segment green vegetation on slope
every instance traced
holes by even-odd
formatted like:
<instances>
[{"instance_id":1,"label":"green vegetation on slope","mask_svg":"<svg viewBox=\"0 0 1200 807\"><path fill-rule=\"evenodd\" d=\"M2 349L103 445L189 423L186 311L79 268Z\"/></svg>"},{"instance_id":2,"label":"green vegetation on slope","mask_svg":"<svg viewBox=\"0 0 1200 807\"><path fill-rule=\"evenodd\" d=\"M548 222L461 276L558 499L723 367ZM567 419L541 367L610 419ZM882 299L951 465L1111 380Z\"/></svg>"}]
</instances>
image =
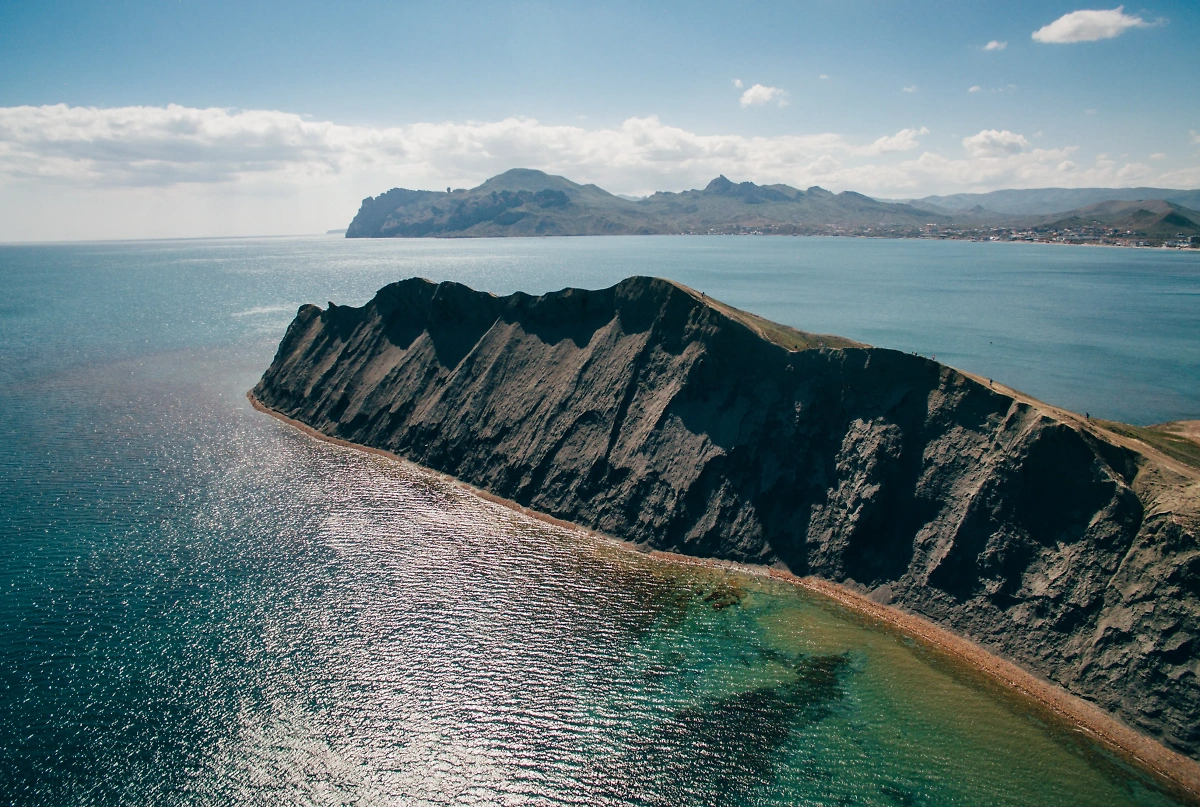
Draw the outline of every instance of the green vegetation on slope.
<instances>
[{"instance_id":1,"label":"green vegetation on slope","mask_svg":"<svg viewBox=\"0 0 1200 807\"><path fill-rule=\"evenodd\" d=\"M1148 427L1142 427L1111 421L1093 421L1105 429L1123 436L1141 441L1174 459L1191 467L1200 469L1200 444L1178 432L1183 430L1175 423L1160 424Z\"/></svg>"},{"instance_id":2,"label":"green vegetation on slope","mask_svg":"<svg viewBox=\"0 0 1200 807\"><path fill-rule=\"evenodd\" d=\"M795 351L824 348L836 349L860 347L867 347L867 345L834 335L816 334L804 331L774 322L758 316L709 299L709 304L732 318L746 325L765 339L790 351Z\"/></svg>"},{"instance_id":3,"label":"green vegetation on slope","mask_svg":"<svg viewBox=\"0 0 1200 807\"><path fill-rule=\"evenodd\" d=\"M1037 223L1039 228L1065 229L1097 225L1155 238L1168 239L1180 234L1188 236L1200 234L1200 212L1161 200L1143 200L1139 201L1108 201L1050 216Z\"/></svg>"}]
</instances>

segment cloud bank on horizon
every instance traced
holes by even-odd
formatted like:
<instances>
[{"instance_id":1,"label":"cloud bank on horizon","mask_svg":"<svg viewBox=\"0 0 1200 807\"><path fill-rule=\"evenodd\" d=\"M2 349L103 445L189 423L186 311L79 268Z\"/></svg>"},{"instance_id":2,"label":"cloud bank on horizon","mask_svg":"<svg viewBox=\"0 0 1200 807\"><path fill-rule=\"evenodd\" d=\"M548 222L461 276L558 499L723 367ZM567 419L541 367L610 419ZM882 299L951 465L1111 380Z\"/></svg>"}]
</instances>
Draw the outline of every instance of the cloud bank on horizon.
<instances>
[{"instance_id":1,"label":"cloud bank on horizon","mask_svg":"<svg viewBox=\"0 0 1200 807\"><path fill-rule=\"evenodd\" d=\"M628 118L619 127L595 128L544 124L534 119L510 118L491 122L421 123L392 127L345 125L280 111L203 109L180 106L99 108L55 105L0 108L0 200L25 198L0 225L0 239L49 238L62 226L63 211L83 205L137 210L139 206L203 206L211 219L216 199L238 199L219 224L241 234L315 231L349 220L360 199L394 187L429 188L472 185L512 167L531 167L629 195L701 187L720 173L741 180L854 190L882 197L920 196L926 193L1011 187L1137 185L1200 186L1200 168L1161 172L1144 163L1102 157L1089 164L1076 162L1074 146L1036 147L1025 134L989 128L965 137L948 153L921 148L929 127L912 127L863 143L835 133L765 136L696 133L649 116ZM146 232L127 228L106 234L142 238ZM159 236L196 233L155 231ZM98 237L86 230L77 237Z\"/></svg>"},{"instance_id":2,"label":"cloud bank on horizon","mask_svg":"<svg viewBox=\"0 0 1200 807\"><path fill-rule=\"evenodd\" d=\"M512 167L533 167L630 196L704 186L715 176L899 198L1013 187L1200 186L1199 51L1193 46L1200 15L1194 0L1155 0L1152 7L1083 8L1069 1L985 0L943 15L931 6L812 4L759 0L752 10L716 0L597 4L574 0L536 5L378 3L369 15L304 14L280 0L253 5L217 0L205 6L134 0L115 9L68 0L60 4L0 5L0 241L50 238L143 237L311 232L346 225L363 197L394 188L468 187Z\"/></svg>"}]
</instances>

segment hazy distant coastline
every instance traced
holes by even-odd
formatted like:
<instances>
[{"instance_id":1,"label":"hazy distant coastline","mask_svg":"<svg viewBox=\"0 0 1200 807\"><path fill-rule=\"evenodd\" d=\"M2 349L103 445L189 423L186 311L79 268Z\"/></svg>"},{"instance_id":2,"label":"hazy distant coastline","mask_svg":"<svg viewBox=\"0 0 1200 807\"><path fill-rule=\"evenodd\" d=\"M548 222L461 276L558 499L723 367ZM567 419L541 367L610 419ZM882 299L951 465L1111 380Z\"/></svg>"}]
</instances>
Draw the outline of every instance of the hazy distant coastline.
<instances>
[{"instance_id":1,"label":"hazy distant coastline","mask_svg":"<svg viewBox=\"0 0 1200 807\"><path fill-rule=\"evenodd\" d=\"M803 190L780 184L735 183L721 175L699 190L660 192L638 200L613 194L593 185L583 185L536 170L514 168L473 188L430 191L397 188L364 200L345 237L517 237L654 234L711 235L807 235L1112 245L1110 246L1200 248L1200 213L1186 204L1200 205L1200 190L1136 189L1048 189L999 191L989 194L896 201L880 200L847 190L836 194L816 186ZM1047 213L1047 207L1083 201L1084 205ZM994 203L1004 211L991 210L978 202ZM951 206L975 202L969 209Z\"/></svg>"}]
</instances>

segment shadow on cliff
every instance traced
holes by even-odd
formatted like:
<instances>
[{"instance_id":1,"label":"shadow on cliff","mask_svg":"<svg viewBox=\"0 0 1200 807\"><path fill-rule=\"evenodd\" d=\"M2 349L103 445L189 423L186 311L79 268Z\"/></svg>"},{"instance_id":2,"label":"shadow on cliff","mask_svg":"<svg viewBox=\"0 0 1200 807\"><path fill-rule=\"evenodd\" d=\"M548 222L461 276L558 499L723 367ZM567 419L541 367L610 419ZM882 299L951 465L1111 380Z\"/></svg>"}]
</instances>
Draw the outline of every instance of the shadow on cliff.
<instances>
[{"instance_id":1,"label":"shadow on cliff","mask_svg":"<svg viewBox=\"0 0 1200 807\"><path fill-rule=\"evenodd\" d=\"M497 297L454 284L412 280L388 286L363 308L303 306L255 392L263 403L328 434L386 449L538 510L651 547L751 563L784 564L792 571L865 587L881 600L914 610L1112 709L1144 730L1193 755L1198 754L1196 658L1200 657L1195 512L1158 505L1143 456L1097 437L1086 423L1008 395L920 356L852 345L789 350L766 336L772 329L661 279L631 278L608 290Z\"/></svg>"}]
</instances>

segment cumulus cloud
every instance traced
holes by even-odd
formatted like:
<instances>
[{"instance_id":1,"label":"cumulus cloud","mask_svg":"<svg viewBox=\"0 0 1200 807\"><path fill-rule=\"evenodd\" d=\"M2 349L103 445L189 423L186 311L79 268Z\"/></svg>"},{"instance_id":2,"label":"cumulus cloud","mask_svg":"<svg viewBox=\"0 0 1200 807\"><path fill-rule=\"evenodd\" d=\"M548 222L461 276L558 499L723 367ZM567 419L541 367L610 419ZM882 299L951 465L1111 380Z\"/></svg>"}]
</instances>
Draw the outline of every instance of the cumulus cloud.
<instances>
[{"instance_id":1,"label":"cumulus cloud","mask_svg":"<svg viewBox=\"0 0 1200 807\"><path fill-rule=\"evenodd\" d=\"M564 125L550 126L533 119L511 118L493 122L419 123L394 127L346 126L279 111L153 107L93 108L58 106L0 108L0 179L79 186L168 188L182 185L322 183L361 178L376 194L391 184L432 187L475 182L517 165L535 167L631 193L702 184L721 172L768 180L801 176L808 166L827 174L833 161L916 149L927 128L908 128L866 143L856 143L834 133L783 136L701 135L665 124L656 117L630 118L618 127L595 129Z\"/></svg>"},{"instance_id":2,"label":"cumulus cloud","mask_svg":"<svg viewBox=\"0 0 1200 807\"><path fill-rule=\"evenodd\" d=\"M917 137L929 134L929 129L922 126L919 130L910 128L901 130L894 135L879 138L867 147L857 151L861 154L872 155L885 154L912 150L918 148L920 144Z\"/></svg>"},{"instance_id":3,"label":"cumulus cloud","mask_svg":"<svg viewBox=\"0 0 1200 807\"><path fill-rule=\"evenodd\" d=\"M426 123L380 128L310 121L290 113L177 107L75 108L60 106L0 108L0 175L87 184L167 187L180 184L230 182L257 176L316 177L378 171L482 178L519 164L572 173L627 169L677 177L681 169L700 179L729 170L757 175L829 156L869 156L914 150L929 128L907 128L860 145L834 133L764 137L696 134L663 124L657 117L629 118L618 128L590 130L574 126L549 126L532 119L510 118L498 122Z\"/></svg>"},{"instance_id":4,"label":"cumulus cloud","mask_svg":"<svg viewBox=\"0 0 1200 807\"><path fill-rule=\"evenodd\" d=\"M1160 162L1170 172L1149 178L1145 166L1121 164L1106 157L1089 164L1072 147L1033 149L1024 136L1005 130L986 130L964 139L962 156L952 157L921 149L926 127L914 127L872 138L851 138L835 133L758 136L695 133L651 117L631 118L616 126L548 125L523 117L487 122L416 123L393 127L349 126L279 111L155 107L87 108L60 106L0 108L0 240L74 237L143 237L313 232L346 225L362 198L395 187L421 188L470 187L510 167L531 167L639 197L655 191L702 187L717 174L748 180L855 190L881 196L918 195L1004 187L1103 186L1144 179L1169 187L1200 184L1187 180L1187 168Z\"/></svg>"},{"instance_id":5,"label":"cumulus cloud","mask_svg":"<svg viewBox=\"0 0 1200 807\"><path fill-rule=\"evenodd\" d=\"M755 84L743 93L740 100L741 106L745 108L754 105L763 105L775 101L780 107L787 106L787 92L780 88Z\"/></svg>"},{"instance_id":6,"label":"cumulus cloud","mask_svg":"<svg viewBox=\"0 0 1200 807\"><path fill-rule=\"evenodd\" d=\"M817 77L821 80L826 80L830 79L830 75L823 73Z\"/></svg>"},{"instance_id":7,"label":"cumulus cloud","mask_svg":"<svg viewBox=\"0 0 1200 807\"><path fill-rule=\"evenodd\" d=\"M902 88L902 91L906 93L915 93L918 89L916 85L907 85Z\"/></svg>"},{"instance_id":8,"label":"cumulus cloud","mask_svg":"<svg viewBox=\"0 0 1200 807\"><path fill-rule=\"evenodd\" d=\"M1022 135L1005 130L988 129L963 139L962 144L965 149L975 157L986 158L1001 157L1007 155L1019 154L1031 145L1029 141Z\"/></svg>"},{"instance_id":9,"label":"cumulus cloud","mask_svg":"<svg viewBox=\"0 0 1200 807\"><path fill-rule=\"evenodd\" d=\"M1007 41L990 40L984 47L984 51L999 51L1004 50L1007 46Z\"/></svg>"},{"instance_id":10,"label":"cumulus cloud","mask_svg":"<svg viewBox=\"0 0 1200 807\"><path fill-rule=\"evenodd\" d=\"M1042 43L1065 43L1088 42L1114 38L1132 28L1147 27L1151 24L1137 16L1125 14L1123 5L1114 9L1102 10L1079 10L1066 14L1036 31L1032 35L1033 40Z\"/></svg>"},{"instance_id":11,"label":"cumulus cloud","mask_svg":"<svg viewBox=\"0 0 1200 807\"><path fill-rule=\"evenodd\" d=\"M974 85L969 88L968 92L972 93L976 93L981 92L982 88L978 85Z\"/></svg>"},{"instance_id":12,"label":"cumulus cloud","mask_svg":"<svg viewBox=\"0 0 1200 807\"><path fill-rule=\"evenodd\" d=\"M732 81L733 86L738 89L744 88L744 84L742 80L738 78L734 78Z\"/></svg>"},{"instance_id":13,"label":"cumulus cloud","mask_svg":"<svg viewBox=\"0 0 1200 807\"><path fill-rule=\"evenodd\" d=\"M326 122L310 122L295 114L258 110L235 112L222 109L198 109L179 106L107 108L57 106L0 108L0 172L15 176L82 179L105 184L166 185L182 182L214 182L232 179L239 175L294 170L310 173L338 172L345 162L346 147L357 138L353 129Z\"/></svg>"},{"instance_id":14,"label":"cumulus cloud","mask_svg":"<svg viewBox=\"0 0 1200 807\"><path fill-rule=\"evenodd\" d=\"M1200 133L1198 133L1194 130L1190 130L1190 140L1191 144L1196 145L1200 145Z\"/></svg>"},{"instance_id":15,"label":"cumulus cloud","mask_svg":"<svg viewBox=\"0 0 1200 807\"><path fill-rule=\"evenodd\" d=\"M1155 184L1164 187L1194 188L1200 186L1200 167L1190 167L1176 170L1162 174L1153 180Z\"/></svg>"}]
</instances>

